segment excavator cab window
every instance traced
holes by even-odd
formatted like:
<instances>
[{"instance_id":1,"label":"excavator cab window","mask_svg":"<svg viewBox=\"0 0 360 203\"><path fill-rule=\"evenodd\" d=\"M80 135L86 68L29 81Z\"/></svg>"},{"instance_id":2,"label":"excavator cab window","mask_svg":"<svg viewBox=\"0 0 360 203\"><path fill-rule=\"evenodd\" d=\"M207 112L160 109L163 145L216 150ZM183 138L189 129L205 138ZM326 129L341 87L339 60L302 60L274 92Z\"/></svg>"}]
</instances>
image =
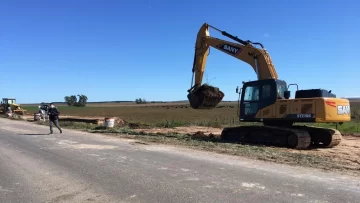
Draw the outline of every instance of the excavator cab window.
<instances>
[{"instance_id":1,"label":"excavator cab window","mask_svg":"<svg viewBox=\"0 0 360 203\"><path fill-rule=\"evenodd\" d=\"M276 102L277 98L278 86L277 80L271 79L267 79L265 80L261 80L248 82L243 85L240 106L240 119L250 120L255 118L256 115L259 110ZM286 88L286 83L285 86Z\"/></svg>"},{"instance_id":2,"label":"excavator cab window","mask_svg":"<svg viewBox=\"0 0 360 203\"><path fill-rule=\"evenodd\" d=\"M259 99L259 89L257 85L252 85L254 86L250 86L246 87L245 92L244 101L258 101Z\"/></svg>"},{"instance_id":3,"label":"excavator cab window","mask_svg":"<svg viewBox=\"0 0 360 203\"><path fill-rule=\"evenodd\" d=\"M269 84L264 84L262 87L262 99L269 99L267 98L271 97L271 85Z\"/></svg>"},{"instance_id":4,"label":"excavator cab window","mask_svg":"<svg viewBox=\"0 0 360 203\"><path fill-rule=\"evenodd\" d=\"M277 84L278 98L285 98L284 92L287 91L287 86L286 82L281 80L277 80L276 82Z\"/></svg>"},{"instance_id":5,"label":"excavator cab window","mask_svg":"<svg viewBox=\"0 0 360 203\"><path fill-rule=\"evenodd\" d=\"M245 116L253 116L258 111L259 97L259 86L256 84L252 84L254 85L249 85L244 88L244 93L241 104L243 111L240 110L240 112L243 112Z\"/></svg>"}]
</instances>

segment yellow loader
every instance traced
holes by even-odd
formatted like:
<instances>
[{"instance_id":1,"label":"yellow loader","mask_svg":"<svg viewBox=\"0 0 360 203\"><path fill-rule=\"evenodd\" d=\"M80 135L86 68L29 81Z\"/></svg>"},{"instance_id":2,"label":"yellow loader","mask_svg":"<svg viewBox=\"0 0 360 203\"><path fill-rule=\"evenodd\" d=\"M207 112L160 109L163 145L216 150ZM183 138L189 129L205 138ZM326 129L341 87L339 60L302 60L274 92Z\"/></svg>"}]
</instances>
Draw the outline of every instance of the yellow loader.
<instances>
[{"instance_id":1,"label":"yellow loader","mask_svg":"<svg viewBox=\"0 0 360 203\"><path fill-rule=\"evenodd\" d=\"M27 110L23 109L20 104L18 104L16 103L16 99L12 98L2 98L2 101L0 106L0 110L2 114L9 112L20 115L24 115Z\"/></svg>"}]
</instances>

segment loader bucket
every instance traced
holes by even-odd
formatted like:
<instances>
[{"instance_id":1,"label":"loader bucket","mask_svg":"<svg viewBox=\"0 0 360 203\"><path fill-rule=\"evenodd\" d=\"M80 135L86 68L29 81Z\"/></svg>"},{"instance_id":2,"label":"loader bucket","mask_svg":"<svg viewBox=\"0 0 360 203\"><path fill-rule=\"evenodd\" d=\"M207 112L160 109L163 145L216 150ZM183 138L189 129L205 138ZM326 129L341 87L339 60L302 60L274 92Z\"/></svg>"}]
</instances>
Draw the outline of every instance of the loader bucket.
<instances>
[{"instance_id":1,"label":"loader bucket","mask_svg":"<svg viewBox=\"0 0 360 203\"><path fill-rule=\"evenodd\" d=\"M224 93L217 88L205 84L194 90L187 95L190 105L193 109L211 109L216 107L218 103L220 103L224 96Z\"/></svg>"}]
</instances>

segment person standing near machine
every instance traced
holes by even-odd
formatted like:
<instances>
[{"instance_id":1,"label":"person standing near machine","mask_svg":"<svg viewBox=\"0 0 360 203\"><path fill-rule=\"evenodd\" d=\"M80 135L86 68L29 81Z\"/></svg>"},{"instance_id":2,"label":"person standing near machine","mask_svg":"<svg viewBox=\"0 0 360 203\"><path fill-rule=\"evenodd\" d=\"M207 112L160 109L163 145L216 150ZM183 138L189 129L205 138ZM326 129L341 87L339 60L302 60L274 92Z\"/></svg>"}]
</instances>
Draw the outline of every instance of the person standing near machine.
<instances>
[{"instance_id":1,"label":"person standing near machine","mask_svg":"<svg viewBox=\"0 0 360 203\"><path fill-rule=\"evenodd\" d=\"M53 103L50 103L50 108L48 110L49 119L50 129L50 134L53 134L53 128L52 130L53 124L59 129L60 133L62 133L62 129L59 127L59 123L58 121L60 112L59 114L59 112Z\"/></svg>"}]
</instances>

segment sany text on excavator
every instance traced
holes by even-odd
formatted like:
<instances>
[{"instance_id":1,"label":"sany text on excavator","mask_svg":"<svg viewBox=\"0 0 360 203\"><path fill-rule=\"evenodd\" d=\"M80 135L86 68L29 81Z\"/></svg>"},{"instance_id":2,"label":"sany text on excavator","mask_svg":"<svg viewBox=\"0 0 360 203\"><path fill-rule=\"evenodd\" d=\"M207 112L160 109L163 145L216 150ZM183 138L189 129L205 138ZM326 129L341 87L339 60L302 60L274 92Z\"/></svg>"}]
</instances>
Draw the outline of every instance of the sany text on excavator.
<instances>
[{"instance_id":1,"label":"sany text on excavator","mask_svg":"<svg viewBox=\"0 0 360 203\"><path fill-rule=\"evenodd\" d=\"M290 99L290 92L288 89L291 84L287 85L286 81L278 79L278 76L270 56L262 44L249 41L244 41L226 32L204 23L198 33L195 48L194 61L192 70L193 74L191 88L188 95L190 106L195 109L213 109L223 98L225 94L218 89L202 83L206 62L210 46L249 64L254 70L257 76L257 80L242 83L238 114L240 122L262 122L264 125L254 126L254 125L224 128L221 135L222 139L250 143L267 144L281 146L285 146L297 149L305 149L310 147L310 145L316 145L326 147L333 147L341 143L342 134L336 129L307 126L293 125L297 122L304 123L339 123L348 122L351 120L349 100L338 98L329 91L322 89L297 90L294 99ZM231 42L212 37L209 35L209 27L215 29L236 42ZM259 45L262 48L256 48L255 45Z\"/></svg>"}]
</instances>

